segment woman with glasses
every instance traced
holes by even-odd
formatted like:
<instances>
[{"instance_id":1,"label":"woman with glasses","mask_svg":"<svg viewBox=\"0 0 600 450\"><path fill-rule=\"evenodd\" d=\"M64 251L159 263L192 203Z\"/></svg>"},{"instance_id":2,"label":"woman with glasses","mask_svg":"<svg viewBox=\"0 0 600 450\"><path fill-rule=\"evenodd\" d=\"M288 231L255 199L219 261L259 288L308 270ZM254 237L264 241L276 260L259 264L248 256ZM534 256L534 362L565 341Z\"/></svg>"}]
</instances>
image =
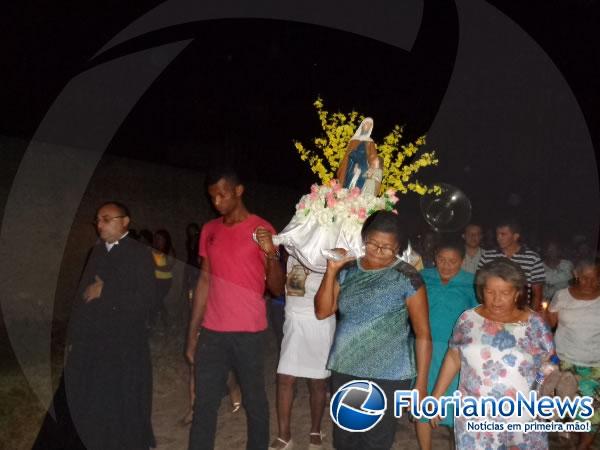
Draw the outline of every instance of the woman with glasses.
<instances>
[{"instance_id":1,"label":"woman with glasses","mask_svg":"<svg viewBox=\"0 0 600 450\"><path fill-rule=\"evenodd\" d=\"M367 218L360 233L365 245L365 255L357 260L347 257L338 261L329 260L325 274L315 298L315 312L318 319L325 319L338 312L339 316L333 345L329 356L328 367L331 372L333 392L337 391L342 385L353 380L369 380L375 382L385 393L388 405L393 405L394 390L410 388L416 376L415 387L423 398L426 394L431 348L427 298L421 276L413 267L398 258L408 244L397 215L390 212L380 211ZM396 422L393 413L393 408L389 407L382 418L371 430L361 433L353 433L334 426L334 445L337 450L356 449L389 449L393 443ZM411 336L411 325L416 339Z\"/></svg>"},{"instance_id":2,"label":"woman with glasses","mask_svg":"<svg viewBox=\"0 0 600 450\"><path fill-rule=\"evenodd\" d=\"M433 389L445 355L455 322L464 311L477 305L474 286L474 275L461 269L465 253L465 246L461 243L450 241L443 241L434 250L435 267L424 269L421 273L426 287L429 306L429 318L431 329L433 348L428 380L429 392ZM431 428L428 420L422 419L416 422L416 432L420 447L424 450L432 448ZM452 412L440 424L446 426L452 432L454 419ZM445 394L451 396L458 386L458 377L455 377ZM455 439L451 432L451 443Z\"/></svg>"}]
</instances>

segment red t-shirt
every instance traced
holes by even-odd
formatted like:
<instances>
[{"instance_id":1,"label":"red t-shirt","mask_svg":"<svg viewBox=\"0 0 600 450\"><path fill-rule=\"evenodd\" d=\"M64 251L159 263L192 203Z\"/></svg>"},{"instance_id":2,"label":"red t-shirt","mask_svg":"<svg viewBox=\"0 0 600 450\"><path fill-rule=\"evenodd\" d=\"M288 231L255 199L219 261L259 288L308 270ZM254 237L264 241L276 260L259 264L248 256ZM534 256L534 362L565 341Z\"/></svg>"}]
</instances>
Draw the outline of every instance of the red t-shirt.
<instances>
[{"instance_id":1,"label":"red t-shirt","mask_svg":"<svg viewBox=\"0 0 600 450\"><path fill-rule=\"evenodd\" d=\"M266 303L263 296L265 289L265 255L252 237L252 233L260 225L275 234L274 226L256 215L250 215L244 221L230 226L224 225L222 216L203 225L200 239L199 250L200 257L208 258L210 269L210 278L207 302L202 326L210 330L228 332L258 332L267 328Z\"/></svg>"}]
</instances>

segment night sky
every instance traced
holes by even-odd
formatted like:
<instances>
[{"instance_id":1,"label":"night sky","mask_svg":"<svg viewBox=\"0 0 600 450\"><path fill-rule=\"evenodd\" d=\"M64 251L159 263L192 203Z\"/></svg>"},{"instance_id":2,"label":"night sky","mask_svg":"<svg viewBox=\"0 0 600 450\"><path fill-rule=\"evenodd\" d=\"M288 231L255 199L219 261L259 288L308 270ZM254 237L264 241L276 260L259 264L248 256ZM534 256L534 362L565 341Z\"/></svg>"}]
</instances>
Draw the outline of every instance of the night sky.
<instances>
[{"instance_id":1,"label":"night sky","mask_svg":"<svg viewBox=\"0 0 600 450\"><path fill-rule=\"evenodd\" d=\"M218 154L218 159L231 159L240 166L246 179L303 189L315 180L308 167L300 161L291 143L295 139L306 142L321 131L312 103L319 94L331 110L349 111L355 109L375 118L374 139L380 139L394 123L406 124L407 140L428 132L435 119L454 68L461 30L454 2L425 2L422 21L413 48L408 51L354 34L308 24L259 19L231 19L191 23L152 32L115 47L91 62L93 56L117 33L160 2L115 2L63 4L36 0L5 6L0 19L4 31L0 94L2 101L0 134L30 139L53 101L71 78L96 64L149 47L185 39L194 40L158 78L134 108L108 146L109 154L205 171ZM600 44L596 27L600 17L598 2L590 0L538 1L490 1L529 34L544 50L566 79L582 110L596 149L600 142L599 86L600 66ZM489 177L485 170L501 155L452 154L444 146L436 148L443 165L425 175L430 181L449 180L466 191L480 211L494 193L478 189ZM522 152L514 162L520 168L530 168L536 178L555 176L546 169L535 171L541 154ZM544 190L543 185L531 187L531 177L522 175L523 184L516 186L497 185L501 202L513 191L527 199L527 190ZM573 204L572 218L586 205ZM534 202L544 195L539 192L528 200Z\"/></svg>"}]
</instances>

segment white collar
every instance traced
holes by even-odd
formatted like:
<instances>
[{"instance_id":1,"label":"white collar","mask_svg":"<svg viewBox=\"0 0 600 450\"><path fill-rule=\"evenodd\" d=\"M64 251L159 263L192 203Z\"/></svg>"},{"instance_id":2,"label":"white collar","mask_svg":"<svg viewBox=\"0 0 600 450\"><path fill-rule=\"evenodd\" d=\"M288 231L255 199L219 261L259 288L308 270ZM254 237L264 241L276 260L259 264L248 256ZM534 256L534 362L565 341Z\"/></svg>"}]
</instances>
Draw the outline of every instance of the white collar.
<instances>
[{"instance_id":1,"label":"white collar","mask_svg":"<svg viewBox=\"0 0 600 450\"><path fill-rule=\"evenodd\" d=\"M112 243L105 242L105 246L108 252L116 245L118 245L121 239L122 240L128 234L128 230L124 235L122 235L120 239Z\"/></svg>"}]
</instances>

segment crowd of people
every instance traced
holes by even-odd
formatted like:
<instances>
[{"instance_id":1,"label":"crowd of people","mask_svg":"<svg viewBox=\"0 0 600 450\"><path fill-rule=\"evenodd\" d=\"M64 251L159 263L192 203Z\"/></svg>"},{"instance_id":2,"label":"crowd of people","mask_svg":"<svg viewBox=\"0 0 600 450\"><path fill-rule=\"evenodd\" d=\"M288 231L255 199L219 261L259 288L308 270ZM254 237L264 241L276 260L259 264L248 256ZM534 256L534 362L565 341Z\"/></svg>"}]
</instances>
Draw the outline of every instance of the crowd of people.
<instances>
[{"instance_id":1,"label":"crowd of people","mask_svg":"<svg viewBox=\"0 0 600 450\"><path fill-rule=\"evenodd\" d=\"M600 399L600 268L584 245L577 245L572 263L555 239L548 241L540 254L523 243L520 225L512 220L497 222L495 229L496 245L483 249L484 228L472 222L465 227L461 240L429 232L415 246L422 255L422 271L400 259L410 240L396 213L379 211L366 218L361 233L364 248L362 257L345 256L328 260L325 274L314 273L273 244L274 227L266 220L250 212L244 204L244 185L233 170L224 168L213 170L206 178L207 193L219 216L200 227L192 223L187 230L187 266L182 287L191 309L184 356L190 364L190 411L184 422L191 422L189 450L214 448L219 404L229 390L234 409L242 407L247 419L247 450L289 450L293 448L292 409L298 377L308 379L311 426L307 431L311 450L323 448L322 419L330 394L353 379L371 380L382 388L391 406L395 389L416 389L421 397L451 395L456 390L471 396L514 396L516 391L529 392L541 364L557 353L561 370L575 376L578 393ZM100 205L95 220L99 238L86 265L72 319L64 377L54 403L57 425L52 432L48 418L36 448L86 448L92 450L147 449L155 444L151 425L152 377L147 328L161 318L166 327L169 322L164 299L172 284L175 255L168 231L140 232L137 242L129 233L130 214L126 206L113 201ZM413 420L418 442L423 450L432 449L432 428L446 425L458 449L548 448L547 434L511 432L494 433L466 431L465 418L448 415L444 418ZM279 312L284 304L284 320L271 320L281 339L277 375L277 433L271 436L264 367L266 330L269 326L266 293ZM334 425L333 444L336 449L390 449L394 440L396 421L390 409L376 426L364 433L352 433ZM600 410L596 409L591 432L579 435L578 449L590 448L600 424Z\"/></svg>"}]
</instances>

